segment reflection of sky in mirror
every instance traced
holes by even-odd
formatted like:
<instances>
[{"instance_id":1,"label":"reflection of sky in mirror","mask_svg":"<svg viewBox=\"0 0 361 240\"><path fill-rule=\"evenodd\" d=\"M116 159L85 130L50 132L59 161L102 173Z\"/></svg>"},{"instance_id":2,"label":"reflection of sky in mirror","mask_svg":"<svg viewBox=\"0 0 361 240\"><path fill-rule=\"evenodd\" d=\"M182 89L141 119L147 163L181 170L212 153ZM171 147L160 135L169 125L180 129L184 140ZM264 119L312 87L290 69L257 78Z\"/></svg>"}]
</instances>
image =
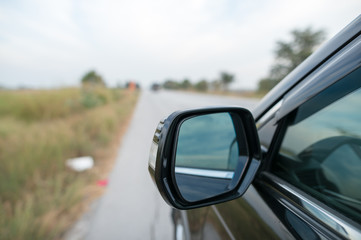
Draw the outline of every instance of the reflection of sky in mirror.
<instances>
[{"instance_id":1,"label":"reflection of sky in mirror","mask_svg":"<svg viewBox=\"0 0 361 240\"><path fill-rule=\"evenodd\" d=\"M189 119L182 123L178 139L176 164L177 166L194 167L225 169L227 168L229 153L232 141L235 139L235 133L232 119L228 113L216 113L196 117Z\"/></svg>"},{"instance_id":2,"label":"reflection of sky in mirror","mask_svg":"<svg viewBox=\"0 0 361 240\"><path fill-rule=\"evenodd\" d=\"M359 112L361 100L361 90L357 90L321 110L295 125L288 128L287 133L283 142L282 149L295 155L299 153L310 145L320 140L334 136L352 136L360 138L361 136L361 112Z\"/></svg>"}]
</instances>

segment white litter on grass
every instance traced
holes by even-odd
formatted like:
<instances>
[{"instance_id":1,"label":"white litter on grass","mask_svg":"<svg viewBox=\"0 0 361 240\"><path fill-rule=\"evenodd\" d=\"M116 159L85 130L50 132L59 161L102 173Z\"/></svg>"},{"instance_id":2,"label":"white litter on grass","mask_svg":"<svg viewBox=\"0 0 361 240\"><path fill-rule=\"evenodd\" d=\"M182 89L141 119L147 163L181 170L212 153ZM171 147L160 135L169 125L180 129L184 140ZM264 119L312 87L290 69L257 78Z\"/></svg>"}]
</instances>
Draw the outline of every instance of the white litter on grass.
<instances>
[{"instance_id":1,"label":"white litter on grass","mask_svg":"<svg viewBox=\"0 0 361 240\"><path fill-rule=\"evenodd\" d=\"M66 162L66 166L67 166L72 169L78 172L85 171L83 170L91 169L94 165L94 161L92 157L88 156L83 156L85 157L81 157L69 159Z\"/></svg>"}]
</instances>

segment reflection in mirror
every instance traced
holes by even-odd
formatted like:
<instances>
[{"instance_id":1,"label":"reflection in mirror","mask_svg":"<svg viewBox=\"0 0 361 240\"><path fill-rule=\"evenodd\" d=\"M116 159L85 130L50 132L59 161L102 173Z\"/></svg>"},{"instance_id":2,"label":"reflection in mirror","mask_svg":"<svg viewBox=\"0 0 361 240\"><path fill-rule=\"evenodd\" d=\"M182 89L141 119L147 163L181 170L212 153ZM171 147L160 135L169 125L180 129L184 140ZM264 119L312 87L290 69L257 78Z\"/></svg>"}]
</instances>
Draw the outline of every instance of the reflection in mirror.
<instances>
[{"instance_id":1,"label":"reflection in mirror","mask_svg":"<svg viewBox=\"0 0 361 240\"><path fill-rule=\"evenodd\" d=\"M187 119L181 125L179 129L177 146L175 164L175 170L176 182L179 190L184 199L190 202L197 201L215 196L229 191L232 181L235 176L235 172L237 165L242 164L240 159L239 142L237 141L234 123L236 121L237 125L241 125L238 116L232 116L229 112L223 113L215 113L198 116Z\"/></svg>"}]
</instances>

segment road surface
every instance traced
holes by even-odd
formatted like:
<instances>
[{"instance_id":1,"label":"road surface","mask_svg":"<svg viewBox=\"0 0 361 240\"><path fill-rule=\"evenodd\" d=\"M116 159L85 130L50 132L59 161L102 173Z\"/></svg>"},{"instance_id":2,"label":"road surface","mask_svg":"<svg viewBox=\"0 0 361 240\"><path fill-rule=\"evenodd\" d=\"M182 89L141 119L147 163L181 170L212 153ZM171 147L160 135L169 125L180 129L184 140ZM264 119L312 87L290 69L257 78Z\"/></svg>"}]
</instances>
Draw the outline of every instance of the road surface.
<instances>
[{"instance_id":1,"label":"road surface","mask_svg":"<svg viewBox=\"0 0 361 240\"><path fill-rule=\"evenodd\" d=\"M149 175L147 163L150 146L155 129L160 119L168 115L176 110L205 106L234 105L245 107L251 109L256 105L257 101L248 99L234 98L205 95L200 95L192 93L184 93L164 91L155 92L143 91L141 95L134 114L133 119L119 149L117 160L113 170L109 178L109 184L107 190L89 216L87 231L85 239L89 240L110 239L150 239L165 240L172 239L173 235L173 229L171 217L171 209L163 200L157 190Z\"/></svg>"}]
</instances>

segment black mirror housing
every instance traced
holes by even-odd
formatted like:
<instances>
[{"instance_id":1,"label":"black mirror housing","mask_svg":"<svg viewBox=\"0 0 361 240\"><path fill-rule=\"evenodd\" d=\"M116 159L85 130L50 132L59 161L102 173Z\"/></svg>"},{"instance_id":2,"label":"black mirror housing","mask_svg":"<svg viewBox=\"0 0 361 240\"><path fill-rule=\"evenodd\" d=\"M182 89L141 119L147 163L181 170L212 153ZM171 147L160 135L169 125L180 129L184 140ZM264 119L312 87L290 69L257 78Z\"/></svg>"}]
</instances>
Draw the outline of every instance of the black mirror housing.
<instances>
[{"instance_id":1,"label":"black mirror housing","mask_svg":"<svg viewBox=\"0 0 361 240\"><path fill-rule=\"evenodd\" d=\"M216 107L214 108L206 108L174 112L168 117L159 123L154 135L150 154L148 170L162 196L167 203L172 206L179 209L189 209L211 205L231 200L242 196L252 181L261 163L261 153L257 130L252 114L247 109L235 107ZM194 168L181 168L193 170L190 173L197 172L195 175L191 175L187 172L178 173L176 164L177 152L178 142L182 124L186 122L193 123L197 118L206 117L217 116L222 113L230 116L233 123L235 140L231 143L237 142L240 150L238 152L238 159L243 159L242 168L239 163L236 168L232 170L232 177L221 190L217 190L210 195L205 194L201 195L197 194L199 189L207 193L207 188L211 188L221 182L225 182L225 180L198 174L198 172L210 172L208 168L204 169ZM194 179L188 182L188 186L184 188L180 179ZM204 122L203 127L211 129L219 125L213 125ZM184 189L191 189L193 182L195 189L186 193ZM197 137L200 133L194 132L192 136ZM209 146L205 151L211 150L213 146ZM203 181L209 187L204 187ZM202 159L203 162L208 159ZM189 121L191 118L193 122Z\"/></svg>"}]
</instances>

